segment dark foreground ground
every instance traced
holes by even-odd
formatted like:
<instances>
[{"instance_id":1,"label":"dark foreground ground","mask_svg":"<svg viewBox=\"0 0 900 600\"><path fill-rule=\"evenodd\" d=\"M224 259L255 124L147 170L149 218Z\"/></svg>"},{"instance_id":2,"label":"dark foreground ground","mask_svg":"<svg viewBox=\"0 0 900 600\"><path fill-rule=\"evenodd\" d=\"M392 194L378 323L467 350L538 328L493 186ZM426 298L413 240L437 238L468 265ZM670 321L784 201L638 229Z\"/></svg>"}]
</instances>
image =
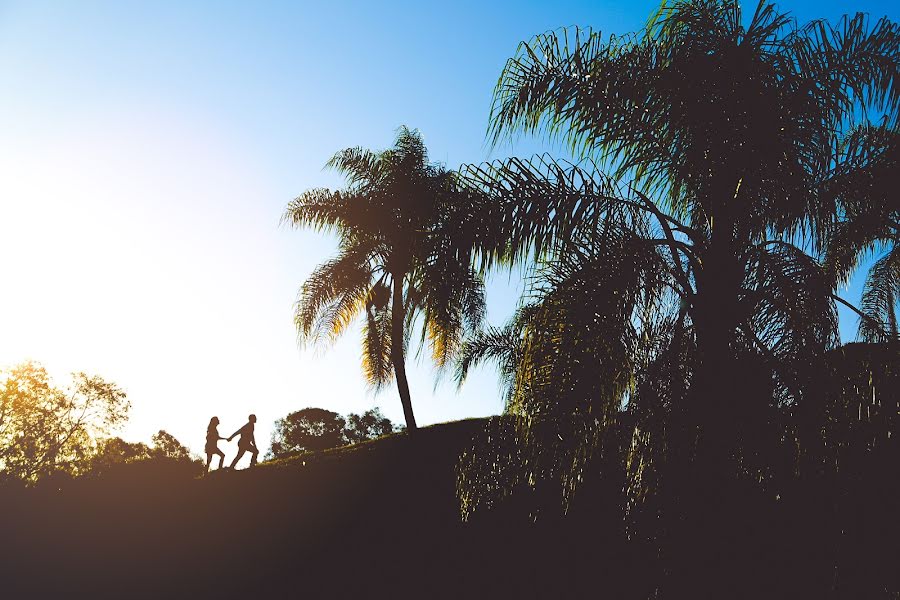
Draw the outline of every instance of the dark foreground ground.
<instances>
[{"instance_id":1,"label":"dark foreground ground","mask_svg":"<svg viewBox=\"0 0 900 600\"><path fill-rule=\"evenodd\" d=\"M101 479L71 482L61 490L8 490L2 496L0 598L214 598L431 597L534 597L535 591L530 547L553 543L550 555L562 570L578 573L587 557L573 556L571 540L563 539L572 532L548 527L537 540L537 529L522 523L462 525L455 495L454 466L462 447L484 421L472 420L425 428L415 441L402 434L344 449L266 464L248 470L216 473L200 479L185 478L184 474L131 465L127 471ZM590 578L601 573L590 567Z\"/></svg>"},{"instance_id":2,"label":"dark foreground ground","mask_svg":"<svg viewBox=\"0 0 900 600\"><path fill-rule=\"evenodd\" d=\"M415 440L401 434L348 448L262 465L252 470L216 473L197 480L182 473L135 466L99 480L77 480L60 489L9 489L0 494L0 598L349 598L353 597L458 598L648 598L661 566L653 545L628 539L613 498L622 482L587 478L567 517L545 517L533 524L521 510L488 511L470 523L461 524L455 490L455 465L459 455L485 421L471 420L425 428ZM803 541L821 520L796 519L807 510L763 510L751 521L735 514L736 527L716 554L736 568L723 597L824 597L816 590L833 589L828 561L844 552L841 585L830 597L896 597L890 573L898 555L895 502L896 470L873 489L880 495L859 504L848 548L867 548L864 553L818 547ZM722 573L717 564L699 565L697 572Z\"/></svg>"}]
</instances>

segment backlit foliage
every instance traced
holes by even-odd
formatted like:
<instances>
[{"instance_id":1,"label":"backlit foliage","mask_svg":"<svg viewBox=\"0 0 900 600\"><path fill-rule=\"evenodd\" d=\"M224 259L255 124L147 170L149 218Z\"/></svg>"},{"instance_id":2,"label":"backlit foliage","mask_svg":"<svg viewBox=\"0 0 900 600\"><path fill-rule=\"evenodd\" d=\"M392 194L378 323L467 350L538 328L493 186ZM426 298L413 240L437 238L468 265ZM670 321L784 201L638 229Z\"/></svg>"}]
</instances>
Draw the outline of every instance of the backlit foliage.
<instances>
[{"instance_id":1,"label":"backlit foliage","mask_svg":"<svg viewBox=\"0 0 900 600\"><path fill-rule=\"evenodd\" d=\"M0 387L0 472L4 476L32 482L55 473L78 474L87 468L94 453L96 441L124 423L130 406L125 394L119 387L98 377L79 373L73 374L71 385L66 388L56 387L43 366L29 361L8 370Z\"/></svg>"}]
</instances>

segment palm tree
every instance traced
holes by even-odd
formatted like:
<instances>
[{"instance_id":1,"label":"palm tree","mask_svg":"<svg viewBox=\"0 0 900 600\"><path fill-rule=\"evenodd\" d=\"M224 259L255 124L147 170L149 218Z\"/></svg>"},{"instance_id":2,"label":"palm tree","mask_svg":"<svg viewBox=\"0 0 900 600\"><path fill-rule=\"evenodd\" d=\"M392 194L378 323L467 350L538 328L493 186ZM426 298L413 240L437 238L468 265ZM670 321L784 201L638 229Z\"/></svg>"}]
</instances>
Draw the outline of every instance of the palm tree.
<instances>
[{"instance_id":1,"label":"palm tree","mask_svg":"<svg viewBox=\"0 0 900 600\"><path fill-rule=\"evenodd\" d=\"M886 129L895 130L900 112L898 26L884 18L872 24L864 14L801 25L763 1L747 21L734 0L666 3L639 34L617 38L577 29L543 34L522 45L499 77L491 119L494 141L512 133L548 133L582 157L577 165L542 156L469 167L466 174L473 187L493 196L502 209L495 234L477 240L486 256L509 262L530 259L562 266L592 292L582 297L598 316L624 314L625 325L597 320L587 335L599 339L590 355L594 365L617 366L621 389L581 391L576 399L538 406L559 416L612 414L611 409L625 403L636 424L629 460L634 481L659 480L662 460L674 466L668 482L683 508L702 512L730 474L739 470L753 480L770 482L777 451L757 448L761 438L780 446L779 435L769 435L789 413L800 449L797 459L803 472L819 470L823 410L816 396L815 376L838 341L833 273L818 262L835 223L848 206L867 204L887 187L851 185L853 181L877 179L886 141L869 126L871 118L882 117ZM545 337L529 322L508 352L482 343L483 357L525 352L515 382L529 396L550 382L546 362L530 367L528 356L564 356L579 338L559 324ZM566 305L569 295L549 293L538 300L564 322L571 311L590 312L578 304ZM638 275L622 272L622 253L607 252L628 238ZM621 314L612 309L619 299L642 297ZM556 447L564 442L541 436L539 443ZM572 286L558 277L551 287L562 290ZM572 262L587 238L590 250ZM635 213L626 219L610 218L627 210Z\"/></svg>"},{"instance_id":2,"label":"palm tree","mask_svg":"<svg viewBox=\"0 0 900 600\"><path fill-rule=\"evenodd\" d=\"M736 353L743 346L770 357L798 351L819 355L836 342L832 302L816 301L815 310L784 294L788 289L821 288L822 272L800 246L816 253L839 209L833 182L876 167L864 158L878 152L841 152L841 142L877 111L895 128L900 100L896 86L898 27L884 18L872 26L864 14L844 18L836 25L818 21L802 26L762 2L745 26L737 2L702 1L666 4L640 35L604 38L597 32L545 33L522 45L503 71L496 90L492 121L494 139L515 131L548 131L585 157L579 166L540 157L528 161L515 159L470 168L469 178L477 188L491 192L507 210L496 239L481 240L487 253L505 260L566 253L581 229L593 226L616 205L625 205L645 213L653 222L654 235L645 242L668 252L668 285L680 298L698 348L698 361L687 422L707 430L696 439L728 443L728 403L715 401L724 382L735 381L740 371ZM862 136L858 142L868 148L881 147L879 136ZM777 325L763 314L780 313ZM782 373L785 385L792 374Z\"/></svg>"},{"instance_id":3,"label":"palm tree","mask_svg":"<svg viewBox=\"0 0 900 600\"><path fill-rule=\"evenodd\" d=\"M368 383L378 390L395 377L408 431L416 429L405 365L409 335L417 322L421 322L422 342L427 342L437 366L445 366L458 349L464 334L479 327L484 315L483 282L471 265L472 216L477 209L478 196L457 186L456 174L430 162L419 132L401 127L392 149L376 152L354 147L337 153L327 164L348 178L344 190L311 189L289 203L282 220L296 227L309 227L339 235L339 255L317 267L302 286L296 307L295 323L302 340L334 340L349 328L359 314L365 313L363 344L363 368Z\"/></svg>"}]
</instances>

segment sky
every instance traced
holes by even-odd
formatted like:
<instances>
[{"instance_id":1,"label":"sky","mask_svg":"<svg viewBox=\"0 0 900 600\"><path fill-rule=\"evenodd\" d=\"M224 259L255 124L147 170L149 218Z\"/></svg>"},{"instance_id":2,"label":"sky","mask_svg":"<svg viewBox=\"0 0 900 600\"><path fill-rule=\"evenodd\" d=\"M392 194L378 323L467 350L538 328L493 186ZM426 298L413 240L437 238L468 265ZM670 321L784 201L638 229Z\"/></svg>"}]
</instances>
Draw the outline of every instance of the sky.
<instances>
[{"instance_id":1,"label":"sky","mask_svg":"<svg viewBox=\"0 0 900 600\"><path fill-rule=\"evenodd\" d=\"M199 454L210 416L221 418L220 432L228 436L255 412L259 446L267 447L274 419L312 405L345 414L377 407L399 424L403 413L393 386L376 395L367 389L360 368L360 334L355 330L329 347L300 347L291 321L297 289L315 266L333 254L337 243L328 236L278 226L286 204L309 187L341 187L343 181L322 167L335 151L348 147L387 148L400 124L420 129L433 159L451 166L543 150L540 141L525 139L492 148L485 139L493 85L518 43L546 30L574 24L619 34L639 29L659 3L653 1L423 2L47 2L0 2L0 277L0 366L7 367L27 359L42 362L61 384L72 371L95 373L122 386L132 403L131 419L121 436L142 442L164 428ZM437 379L424 354L409 367L413 404L419 425L498 413L503 409L495 370L481 367L458 391L450 376ZM859 2L802 0L781 5L803 21L861 10L898 19L896 5L885 0ZM488 286L489 323L500 324L513 312L522 289L520 272L493 274ZM849 338L856 322L844 317L841 332ZM858 296L858 280L846 294Z\"/></svg>"}]
</instances>

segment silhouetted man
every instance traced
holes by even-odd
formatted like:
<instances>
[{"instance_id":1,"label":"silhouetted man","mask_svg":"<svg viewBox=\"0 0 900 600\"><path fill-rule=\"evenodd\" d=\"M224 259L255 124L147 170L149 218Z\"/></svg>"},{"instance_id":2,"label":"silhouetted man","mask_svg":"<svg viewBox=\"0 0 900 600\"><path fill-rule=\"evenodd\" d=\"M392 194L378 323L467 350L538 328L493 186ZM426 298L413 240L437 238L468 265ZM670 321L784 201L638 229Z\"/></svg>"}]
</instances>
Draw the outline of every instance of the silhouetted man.
<instances>
[{"instance_id":1,"label":"silhouetted man","mask_svg":"<svg viewBox=\"0 0 900 600\"><path fill-rule=\"evenodd\" d=\"M229 442L236 436L240 435L238 443L238 452L230 467L233 469L245 453L249 452L252 454L250 466L254 466L257 462L258 453L259 453L255 440L254 431L256 419L255 415L251 414L246 424L228 438Z\"/></svg>"}]
</instances>

